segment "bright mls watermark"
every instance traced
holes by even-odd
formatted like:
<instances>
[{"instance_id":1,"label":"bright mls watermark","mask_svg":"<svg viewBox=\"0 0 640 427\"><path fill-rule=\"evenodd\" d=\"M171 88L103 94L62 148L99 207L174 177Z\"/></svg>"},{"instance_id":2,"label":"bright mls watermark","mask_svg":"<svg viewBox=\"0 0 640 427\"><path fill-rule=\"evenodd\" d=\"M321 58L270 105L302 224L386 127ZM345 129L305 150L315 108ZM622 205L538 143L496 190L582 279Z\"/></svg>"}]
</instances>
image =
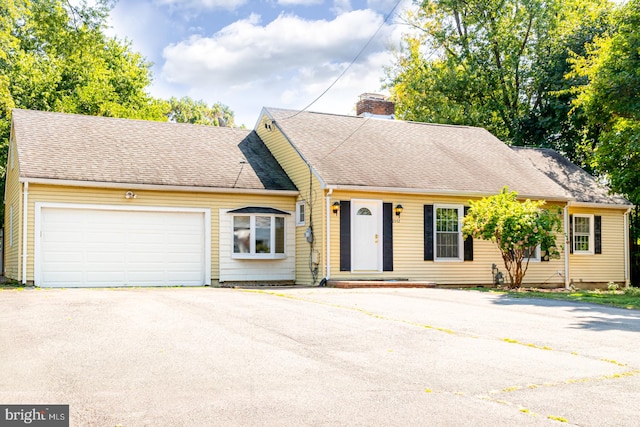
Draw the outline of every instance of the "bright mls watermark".
<instances>
[{"instance_id":1,"label":"bright mls watermark","mask_svg":"<svg viewBox=\"0 0 640 427\"><path fill-rule=\"evenodd\" d=\"M40 427L69 427L69 405L0 405L0 426L24 426L26 425Z\"/></svg>"}]
</instances>

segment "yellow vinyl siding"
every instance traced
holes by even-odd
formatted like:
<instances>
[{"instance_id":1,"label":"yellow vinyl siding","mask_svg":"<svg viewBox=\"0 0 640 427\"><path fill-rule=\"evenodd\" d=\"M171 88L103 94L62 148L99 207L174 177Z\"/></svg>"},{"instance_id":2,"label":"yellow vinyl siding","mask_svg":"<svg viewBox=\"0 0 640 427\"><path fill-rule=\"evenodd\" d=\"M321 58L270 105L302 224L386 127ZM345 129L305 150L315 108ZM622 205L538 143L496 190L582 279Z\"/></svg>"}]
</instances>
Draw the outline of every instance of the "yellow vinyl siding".
<instances>
[{"instance_id":1,"label":"yellow vinyl siding","mask_svg":"<svg viewBox=\"0 0 640 427\"><path fill-rule=\"evenodd\" d=\"M134 200L125 198L126 189L109 189L57 186L34 184L29 184L28 211L28 234L27 281L34 281L34 243L35 203L40 202L128 206L207 208L211 210L211 274L212 282L216 283L219 277L219 209L234 209L249 206L267 206L286 211L295 211L295 196L281 196L228 193L215 193L177 192L141 190L134 190L137 196Z\"/></svg>"},{"instance_id":2,"label":"yellow vinyl siding","mask_svg":"<svg viewBox=\"0 0 640 427\"><path fill-rule=\"evenodd\" d=\"M384 193L361 193L336 191L332 196L331 203L337 200L366 199L376 199L391 203L394 207L398 204L403 205L404 209L398 221L394 217L393 230L394 270L365 276L345 271L340 271L340 223L339 216L331 215L331 279L404 279L436 282L440 285L490 285L492 280L491 267L494 262L504 274L503 262L495 243L474 239L474 261L424 261L424 205L433 204L452 204L468 206L469 198L461 197L436 197L425 195L419 195ZM557 270L564 271L564 258L547 262L531 263L524 282L531 283L563 286L564 278L557 275ZM562 246L562 238L559 234L558 244Z\"/></svg>"},{"instance_id":3,"label":"yellow vinyl siding","mask_svg":"<svg viewBox=\"0 0 640 427\"><path fill-rule=\"evenodd\" d=\"M5 180L5 192L4 199L5 203L4 220L5 227L4 248L4 266L6 277L13 280L21 280L21 271L22 265L20 256L22 248L22 234L21 230L22 216L22 186L19 181L19 163L16 158L15 142L11 139L10 144L10 153L7 164Z\"/></svg>"},{"instance_id":4,"label":"yellow vinyl siding","mask_svg":"<svg viewBox=\"0 0 640 427\"><path fill-rule=\"evenodd\" d=\"M270 124L270 120L263 115L256 131L265 144L296 186L300 193L297 200L306 202L306 222L305 226L296 227L296 283L309 285L313 283L311 271L315 264L318 269L317 281L326 276L324 259L326 251L324 244L326 237L325 220L326 212L324 196L321 184L313 173L310 173L310 168L275 125L271 125L271 130L265 128L265 123ZM314 238L313 249L305 237L305 231L309 226L313 226Z\"/></svg>"},{"instance_id":5,"label":"yellow vinyl siding","mask_svg":"<svg viewBox=\"0 0 640 427\"><path fill-rule=\"evenodd\" d=\"M578 288L581 282L591 283L624 282L625 278L624 247L624 233L629 231L624 229L624 210L600 209L570 207L570 214L584 214L601 216L601 235L602 253L589 255L570 253L570 279Z\"/></svg>"}]
</instances>

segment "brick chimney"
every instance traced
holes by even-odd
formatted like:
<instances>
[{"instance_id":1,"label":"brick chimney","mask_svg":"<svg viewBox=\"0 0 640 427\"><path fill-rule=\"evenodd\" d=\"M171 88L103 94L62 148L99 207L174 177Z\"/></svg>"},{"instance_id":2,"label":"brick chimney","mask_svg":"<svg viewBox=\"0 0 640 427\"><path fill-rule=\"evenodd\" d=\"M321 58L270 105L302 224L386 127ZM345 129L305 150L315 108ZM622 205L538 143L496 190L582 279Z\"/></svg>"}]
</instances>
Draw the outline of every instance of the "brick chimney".
<instances>
[{"instance_id":1,"label":"brick chimney","mask_svg":"<svg viewBox=\"0 0 640 427\"><path fill-rule=\"evenodd\" d=\"M394 118L395 110L395 104L387 99L389 98L381 94L365 93L360 95L359 100L356 105L356 116L371 116L385 118Z\"/></svg>"}]
</instances>

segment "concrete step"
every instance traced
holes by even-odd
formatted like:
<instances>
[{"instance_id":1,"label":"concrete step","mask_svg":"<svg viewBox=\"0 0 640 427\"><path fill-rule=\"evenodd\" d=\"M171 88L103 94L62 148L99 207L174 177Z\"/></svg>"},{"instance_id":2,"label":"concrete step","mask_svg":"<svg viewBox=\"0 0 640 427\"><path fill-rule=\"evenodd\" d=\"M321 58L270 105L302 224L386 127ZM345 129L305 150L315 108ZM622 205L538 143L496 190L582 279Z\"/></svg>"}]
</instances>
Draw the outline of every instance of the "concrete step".
<instances>
[{"instance_id":1,"label":"concrete step","mask_svg":"<svg viewBox=\"0 0 640 427\"><path fill-rule=\"evenodd\" d=\"M356 288L435 288L437 283L422 281L396 280L329 280L327 283L327 287L347 289Z\"/></svg>"}]
</instances>

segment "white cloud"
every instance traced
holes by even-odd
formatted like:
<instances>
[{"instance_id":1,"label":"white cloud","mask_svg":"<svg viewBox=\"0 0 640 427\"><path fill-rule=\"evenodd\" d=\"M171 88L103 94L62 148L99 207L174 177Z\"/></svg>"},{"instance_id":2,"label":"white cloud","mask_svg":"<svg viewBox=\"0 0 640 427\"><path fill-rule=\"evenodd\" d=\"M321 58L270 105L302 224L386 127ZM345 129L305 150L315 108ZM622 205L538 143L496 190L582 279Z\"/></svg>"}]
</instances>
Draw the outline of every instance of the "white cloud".
<instances>
[{"instance_id":1,"label":"white cloud","mask_svg":"<svg viewBox=\"0 0 640 427\"><path fill-rule=\"evenodd\" d=\"M193 36L186 40L167 46L163 53L165 60L162 74L168 81L177 83L204 84L223 81L230 86L242 85L250 81L284 77L306 66L316 67L328 63L341 63L351 61L381 24L381 17L370 10L359 10L338 16L332 21L321 20L309 21L293 15L281 15L264 26L260 24L260 17L254 14L245 19L234 22L210 37ZM384 49L379 41L372 43L376 50Z\"/></svg>"},{"instance_id":2,"label":"white cloud","mask_svg":"<svg viewBox=\"0 0 640 427\"><path fill-rule=\"evenodd\" d=\"M157 3L161 5L167 5L179 8L204 9L216 9L235 10L246 3L246 0L156 0Z\"/></svg>"},{"instance_id":3,"label":"white cloud","mask_svg":"<svg viewBox=\"0 0 640 427\"><path fill-rule=\"evenodd\" d=\"M254 14L228 25L210 36L195 36L167 46L163 51L164 63L158 80L154 85L154 92L169 97L171 90L183 90L174 96L186 95L212 103L221 102L229 106L236 114L236 123L252 127L262 106L302 109L325 91L348 66L382 24L383 16L369 9L343 13L331 20L307 20L295 15L281 14L271 22L263 23L259 15ZM384 69L394 61L388 46L399 44L399 30L384 24L364 52L327 94L311 106L308 110L352 114L358 95L364 92L376 92L380 90Z\"/></svg>"},{"instance_id":4,"label":"white cloud","mask_svg":"<svg viewBox=\"0 0 640 427\"><path fill-rule=\"evenodd\" d=\"M308 6L313 5L322 4L324 0L277 0L277 4L284 6Z\"/></svg>"},{"instance_id":5,"label":"white cloud","mask_svg":"<svg viewBox=\"0 0 640 427\"><path fill-rule=\"evenodd\" d=\"M350 0L334 0L334 3L332 8L330 9L337 15L338 15L352 11L352 8Z\"/></svg>"}]
</instances>

